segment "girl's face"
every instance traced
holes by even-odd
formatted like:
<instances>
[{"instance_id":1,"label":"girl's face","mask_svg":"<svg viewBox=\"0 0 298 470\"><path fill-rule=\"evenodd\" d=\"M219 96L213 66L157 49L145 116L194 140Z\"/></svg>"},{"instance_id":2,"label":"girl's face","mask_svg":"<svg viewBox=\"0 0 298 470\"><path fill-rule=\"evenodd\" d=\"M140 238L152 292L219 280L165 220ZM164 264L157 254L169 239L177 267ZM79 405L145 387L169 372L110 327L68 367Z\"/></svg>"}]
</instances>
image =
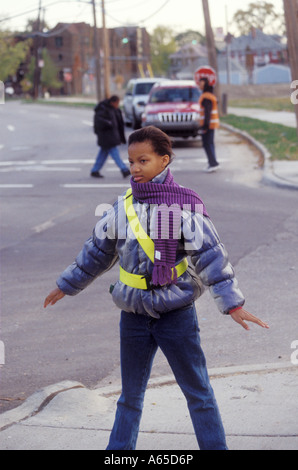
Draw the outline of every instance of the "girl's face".
<instances>
[{"instance_id":1,"label":"girl's face","mask_svg":"<svg viewBox=\"0 0 298 470\"><path fill-rule=\"evenodd\" d=\"M168 164L170 160L169 155L161 156L155 153L150 142L146 141L141 143L134 143L130 145L128 149L130 168L131 173L133 178L136 183L146 183L152 180L156 176L164 170Z\"/></svg>"}]
</instances>

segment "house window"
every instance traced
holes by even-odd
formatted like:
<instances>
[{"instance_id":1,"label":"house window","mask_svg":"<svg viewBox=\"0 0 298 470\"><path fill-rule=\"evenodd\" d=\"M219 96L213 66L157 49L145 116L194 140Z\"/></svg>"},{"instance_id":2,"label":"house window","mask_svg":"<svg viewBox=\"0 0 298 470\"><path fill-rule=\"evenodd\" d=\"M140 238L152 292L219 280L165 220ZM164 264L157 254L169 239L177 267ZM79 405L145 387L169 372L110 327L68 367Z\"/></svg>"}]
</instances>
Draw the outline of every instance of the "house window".
<instances>
[{"instance_id":1,"label":"house window","mask_svg":"<svg viewBox=\"0 0 298 470\"><path fill-rule=\"evenodd\" d=\"M63 45L63 37L59 37L59 36L55 38L55 43L56 47L62 47Z\"/></svg>"}]
</instances>

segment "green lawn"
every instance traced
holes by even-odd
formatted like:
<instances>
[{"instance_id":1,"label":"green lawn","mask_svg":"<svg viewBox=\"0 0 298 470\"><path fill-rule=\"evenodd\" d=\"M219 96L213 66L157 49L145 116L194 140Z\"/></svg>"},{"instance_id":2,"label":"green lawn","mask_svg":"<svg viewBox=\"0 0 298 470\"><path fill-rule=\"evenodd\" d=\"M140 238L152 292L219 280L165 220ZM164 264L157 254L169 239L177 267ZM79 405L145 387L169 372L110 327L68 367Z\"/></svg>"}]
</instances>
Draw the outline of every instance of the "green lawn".
<instances>
[{"instance_id":1,"label":"green lawn","mask_svg":"<svg viewBox=\"0 0 298 470\"><path fill-rule=\"evenodd\" d=\"M271 158L275 160L298 160L298 155L297 132L295 128L285 126L246 117L242 117L230 114L221 118L221 121L241 130L245 131L265 146L271 154Z\"/></svg>"}]
</instances>

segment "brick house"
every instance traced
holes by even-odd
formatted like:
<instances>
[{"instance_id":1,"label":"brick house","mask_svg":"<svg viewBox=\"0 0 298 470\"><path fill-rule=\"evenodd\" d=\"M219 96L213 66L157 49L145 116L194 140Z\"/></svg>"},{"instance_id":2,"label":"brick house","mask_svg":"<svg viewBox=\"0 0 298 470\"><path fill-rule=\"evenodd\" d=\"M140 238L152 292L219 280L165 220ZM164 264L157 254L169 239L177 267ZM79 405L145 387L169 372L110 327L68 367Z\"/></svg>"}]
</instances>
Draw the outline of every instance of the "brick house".
<instances>
[{"instance_id":1,"label":"brick house","mask_svg":"<svg viewBox=\"0 0 298 470\"><path fill-rule=\"evenodd\" d=\"M150 56L150 37L145 28L135 27L117 27L119 28L110 29L109 32L110 64L111 76L117 76L121 75L124 77L124 81L126 82L131 78L146 75L148 71L148 65L151 61Z\"/></svg>"},{"instance_id":2,"label":"brick house","mask_svg":"<svg viewBox=\"0 0 298 470\"><path fill-rule=\"evenodd\" d=\"M59 78L63 83L63 88L59 91L63 94L95 94L94 34L94 28L88 24L82 22L70 24L66 23L58 23L48 34L43 40L43 45L48 51L53 61L58 68L59 72ZM137 77L142 75L147 69L150 62L150 38L145 28L133 27L107 29L108 36L111 83L111 91L117 87L117 83L120 84L126 83L131 77ZM103 29L97 28L99 43L101 46L103 42ZM101 48L100 52L101 60L103 60L103 52Z\"/></svg>"}]
</instances>

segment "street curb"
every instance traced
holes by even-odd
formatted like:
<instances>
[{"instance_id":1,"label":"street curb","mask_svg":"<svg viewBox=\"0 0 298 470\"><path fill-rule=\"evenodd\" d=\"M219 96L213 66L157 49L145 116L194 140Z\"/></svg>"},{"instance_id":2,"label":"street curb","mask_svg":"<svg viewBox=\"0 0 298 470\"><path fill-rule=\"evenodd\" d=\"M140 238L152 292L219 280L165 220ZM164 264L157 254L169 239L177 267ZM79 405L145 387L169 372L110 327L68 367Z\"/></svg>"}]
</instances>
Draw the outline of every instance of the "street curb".
<instances>
[{"instance_id":1,"label":"street curb","mask_svg":"<svg viewBox=\"0 0 298 470\"><path fill-rule=\"evenodd\" d=\"M285 363L273 363L249 365L212 368L208 369L209 379L223 378L232 376L249 374L254 373L270 373L282 370L290 370L296 368L290 361ZM174 376L172 374L166 375L160 377L150 378L147 388L152 388L178 384L177 383ZM99 383L95 388L101 395L107 398L114 395L121 393L121 384L113 384L101 387Z\"/></svg>"},{"instance_id":2,"label":"street curb","mask_svg":"<svg viewBox=\"0 0 298 470\"><path fill-rule=\"evenodd\" d=\"M12 425L22 421L31 417L35 415L44 409L51 400L60 393L65 392L72 389L79 388L86 388L81 383L72 381L68 381L66 380L53 385L48 386L36 392L32 395L27 398L23 404L18 407L0 414L0 431L1 431Z\"/></svg>"},{"instance_id":3,"label":"street curb","mask_svg":"<svg viewBox=\"0 0 298 470\"><path fill-rule=\"evenodd\" d=\"M15 424L34 416L46 408L46 407L58 394L66 392L73 389L87 389L84 385L78 382L66 380L46 387L36 392L26 399L24 403L17 408L7 411L0 415L0 432ZM210 380L219 379L239 375L272 373L278 371L293 370L296 366L288 362L286 363L273 363L250 365L224 367L209 369L209 374ZM108 386L100 387L100 383L92 390L97 392L102 397L107 398L121 394L121 385L117 384L112 384ZM177 384L173 375L168 375L150 379L147 389Z\"/></svg>"},{"instance_id":4,"label":"street curb","mask_svg":"<svg viewBox=\"0 0 298 470\"><path fill-rule=\"evenodd\" d=\"M271 154L267 148L261 143L255 139L248 133L228 124L220 122L220 127L245 139L249 143L255 147L261 154L263 160L263 164L262 168L263 170L262 183L264 184L276 186L285 189L298 190L298 185L290 182L278 176L274 173L273 164L271 160L270 161Z\"/></svg>"}]
</instances>

